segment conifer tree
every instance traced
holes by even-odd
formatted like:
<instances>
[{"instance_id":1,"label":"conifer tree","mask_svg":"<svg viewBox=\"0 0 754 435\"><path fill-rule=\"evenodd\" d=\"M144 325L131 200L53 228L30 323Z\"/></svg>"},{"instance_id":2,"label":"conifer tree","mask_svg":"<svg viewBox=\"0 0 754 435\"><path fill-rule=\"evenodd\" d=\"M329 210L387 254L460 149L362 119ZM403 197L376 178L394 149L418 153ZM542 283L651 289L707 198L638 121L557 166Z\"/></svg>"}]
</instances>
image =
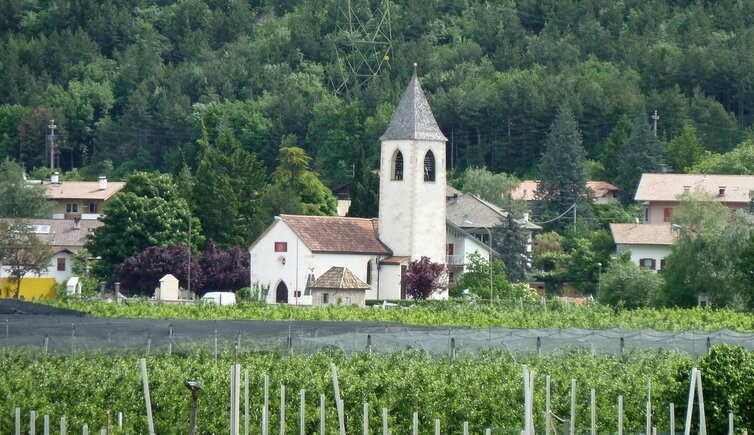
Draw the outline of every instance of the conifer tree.
<instances>
[{"instance_id":1,"label":"conifer tree","mask_svg":"<svg viewBox=\"0 0 754 435\"><path fill-rule=\"evenodd\" d=\"M350 217L363 217L367 218L376 217L379 211L379 177L370 170L365 163L363 157L355 164L354 175L350 188L351 204L347 215Z\"/></svg>"},{"instance_id":2,"label":"conifer tree","mask_svg":"<svg viewBox=\"0 0 754 435\"><path fill-rule=\"evenodd\" d=\"M221 133L214 147L210 145L204 128L199 142L199 164L193 186L193 209L196 216L200 219L206 238L213 240L221 247L246 246L252 241L252 222L258 210L256 197L265 185L265 174L263 166L254 156L242 148L230 130Z\"/></svg>"},{"instance_id":3,"label":"conifer tree","mask_svg":"<svg viewBox=\"0 0 754 435\"><path fill-rule=\"evenodd\" d=\"M617 175L622 155L624 151L625 143L630 135L631 127L631 120L627 115L623 115L619 119L611 131L605 143L601 159L604 167L604 171L609 181L613 181Z\"/></svg>"},{"instance_id":4,"label":"conifer tree","mask_svg":"<svg viewBox=\"0 0 754 435\"><path fill-rule=\"evenodd\" d=\"M616 181L622 193L621 197L624 202L631 202L637 189L642 173L650 173L663 172L664 168L662 148L660 143L643 115L639 115L634 119L629 137L626 142L619 167Z\"/></svg>"},{"instance_id":5,"label":"conifer tree","mask_svg":"<svg viewBox=\"0 0 754 435\"><path fill-rule=\"evenodd\" d=\"M590 193L586 186L587 180L586 153L582 145L582 136L578 129L578 124L569 106L563 103L559 108L545 143L545 149L539 167L540 179L535 196L537 200L533 208L540 222L555 219L548 227L560 231L569 223L568 219L573 215L571 207L576 207L576 215L582 218L591 218L591 210L589 204ZM568 217L556 218L568 211Z\"/></svg>"},{"instance_id":6,"label":"conifer tree","mask_svg":"<svg viewBox=\"0 0 754 435\"><path fill-rule=\"evenodd\" d=\"M498 257L505 263L505 273L506 277L509 282L526 282L530 268L530 256L527 249L528 237L519 221L514 218L513 213L509 211L492 230L493 244L493 248L497 251Z\"/></svg>"}]
</instances>

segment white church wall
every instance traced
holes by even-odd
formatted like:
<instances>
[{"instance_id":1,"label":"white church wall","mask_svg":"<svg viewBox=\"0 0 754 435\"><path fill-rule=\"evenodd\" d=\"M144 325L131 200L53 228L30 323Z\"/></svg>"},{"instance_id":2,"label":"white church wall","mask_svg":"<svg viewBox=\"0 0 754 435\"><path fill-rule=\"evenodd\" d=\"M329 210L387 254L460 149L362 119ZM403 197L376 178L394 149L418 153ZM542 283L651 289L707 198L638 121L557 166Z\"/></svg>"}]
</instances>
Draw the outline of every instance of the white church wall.
<instances>
[{"instance_id":1,"label":"white church wall","mask_svg":"<svg viewBox=\"0 0 754 435\"><path fill-rule=\"evenodd\" d=\"M317 278L334 266L346 267L360 279L367 283L367 263L373 260L372 271L372 293L376 294L377 280L376 255L364 254L340 254L312 253L306 245L284 221L276 221L273 227L259 239L251 252L252 269L251 276L251 282L270 286L267 303L276 303L276 287L281 280L285 283L288 289L288 304L312 305L312 298L304 295L306 285L310 272ZM275 252L275 242L285 242L287 248L287 252ZM371 292L367 291L367 299Z\"/></svg>"},{"instance_id":2,"label":"white church wall","mask_svg":"<svg viewBox=\"0 0 754 435\"><path fill-rule=\"evenodd\" d=\"M400 285L401 279L401 265L381 265L379 272L379 294L370 298L369 294L367 294L367 299L400 299L401 295L401 289Z\"/></svg>"}]
</instances>

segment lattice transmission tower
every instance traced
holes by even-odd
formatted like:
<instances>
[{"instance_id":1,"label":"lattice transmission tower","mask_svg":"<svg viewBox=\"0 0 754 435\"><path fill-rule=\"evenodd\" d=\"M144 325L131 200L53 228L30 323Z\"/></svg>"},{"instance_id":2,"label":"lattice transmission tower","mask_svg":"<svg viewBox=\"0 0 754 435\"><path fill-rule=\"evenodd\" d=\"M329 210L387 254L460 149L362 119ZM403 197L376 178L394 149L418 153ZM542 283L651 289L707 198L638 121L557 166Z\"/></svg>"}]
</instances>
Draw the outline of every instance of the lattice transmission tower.
<instances>
[{"instance_id":1,"label":"lattice transmission tower","mask_svg":"<svg viewBox=\"0 0 754 435\"><path fill-rule=\"evenodd\" d=\"M336 69L330 76L331 85L336 92L350 94L353 89L360 87L379 74L384 68L389 68L392 57L392 34L390 16L390 5L389 0L377 0L373 6L369 0L335 0L338 8L338 18L336 22L336 38L335 45Z\"/></svg>"}]
</instances>

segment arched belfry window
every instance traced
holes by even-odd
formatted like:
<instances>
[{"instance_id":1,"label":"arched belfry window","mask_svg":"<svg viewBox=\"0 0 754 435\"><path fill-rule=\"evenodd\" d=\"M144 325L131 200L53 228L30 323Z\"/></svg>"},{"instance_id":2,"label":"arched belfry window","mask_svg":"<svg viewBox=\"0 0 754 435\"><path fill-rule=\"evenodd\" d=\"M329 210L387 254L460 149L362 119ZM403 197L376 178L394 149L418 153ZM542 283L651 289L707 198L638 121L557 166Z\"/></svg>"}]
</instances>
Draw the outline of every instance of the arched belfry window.
<instances>
[{"instance_id":1,"label":"arched belfry window","mask_svg":"<svg viewBox=\"0 0 754 435\"><path fill-rule=\"evenodd\" d=\"M431 150L426 153L424 160L424 181L435 181L435 159L433 154Z\"/></svg>"},{"instance_id":2,"label":"arched belfry window","mask_svg":"<svg viewBox=\"0 0 754 435\"><path fill-rule=\"evenodd\" d=\"M403 180L403 171L404 165L403 156L400 151L396 151L393 158L393 163L392 180Z\"/></svg>"}]
</instances>

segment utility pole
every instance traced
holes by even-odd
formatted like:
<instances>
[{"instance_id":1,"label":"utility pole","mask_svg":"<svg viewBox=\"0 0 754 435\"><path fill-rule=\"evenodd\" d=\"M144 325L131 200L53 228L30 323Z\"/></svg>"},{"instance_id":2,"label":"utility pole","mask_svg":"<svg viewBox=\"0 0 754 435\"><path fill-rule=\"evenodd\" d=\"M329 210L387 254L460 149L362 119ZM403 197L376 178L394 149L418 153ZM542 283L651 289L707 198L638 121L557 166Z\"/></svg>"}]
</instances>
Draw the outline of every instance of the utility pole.
<instances>
[{"instance_id":1,"label":"utility pole","mask_svg":"<svg viewBox=\"0 0 754 435\"><path fill-rule=\"evenodd\" d=\"M651 118L653 121L653 130L656 137L657 135L657 131L659 118L658 111L654 109L654 113L652 117Z\"/></svg>"},{"instance_id":2,"label":"utility pole","mask_svg":"<svg viewBox=\"0 0 754 435\"><path fill-rule=\"evenodd\" d=\"M51 119L47 127L50 133L47 136L47 142L50 155L50 169L53 170L55 169L56 143L57 137L55 131L57 127L55 124L55 120Z\"/></svg>"},{"instance_id":3,"label":"utility pole","mask_svg":"<svg viewBox=\"0 0 754 435\"><path fill-rule=\"evenodd\" d=\"M191 264L192 256L191 247L192 249L191 242L191 222L192 218L189 214L188 221L188 280L187 284L188 290L188 297L191 298Z\"/></svg>"}]
</instances>

